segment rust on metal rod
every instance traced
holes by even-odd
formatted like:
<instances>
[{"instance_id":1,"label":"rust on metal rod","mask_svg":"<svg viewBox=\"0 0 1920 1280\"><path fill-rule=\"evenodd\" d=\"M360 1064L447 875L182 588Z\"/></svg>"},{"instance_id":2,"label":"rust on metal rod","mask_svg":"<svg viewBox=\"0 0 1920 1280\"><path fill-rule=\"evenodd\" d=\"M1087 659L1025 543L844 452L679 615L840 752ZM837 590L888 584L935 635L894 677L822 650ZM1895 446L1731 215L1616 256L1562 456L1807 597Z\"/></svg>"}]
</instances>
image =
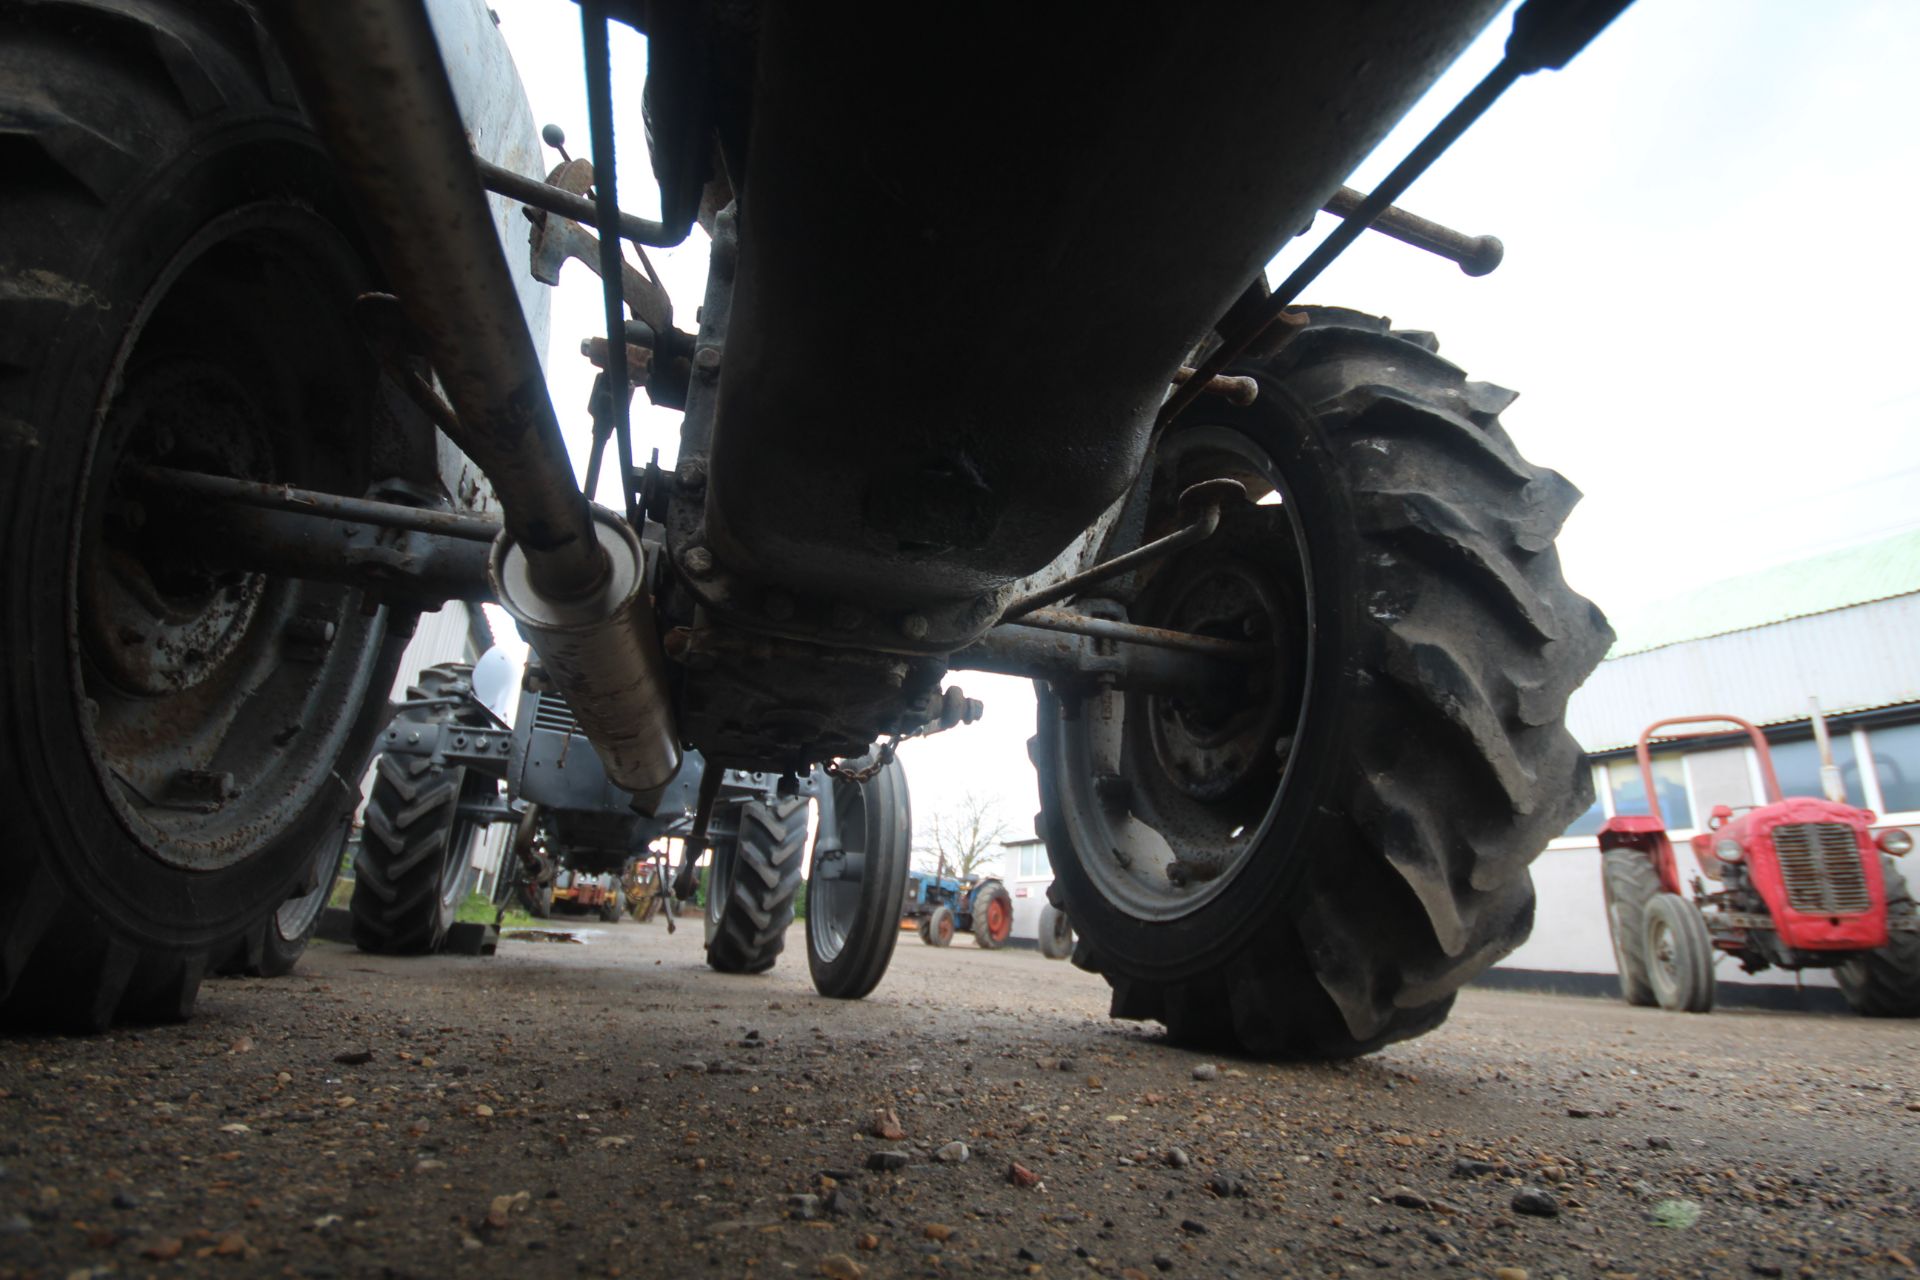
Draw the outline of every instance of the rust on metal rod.
<instances>
[{"instance_id":1,"label":"rust on metal rod","mask_svg":"<svg viewBox=\"0 0 1920 1280\"><path fill-rule=\"evenodd\" d=\"M1254 378L1240 376L1220 375L1210 378L1200 390L1200 394L1217 396L1236 406L1242 407L1253 404L1258 395L1258 383ZM1185 384L1196 372L1192 367L1183 365L1175 372L1172 382L1177 386Z\"/></svg>"},{"instance_id":2,"label":"rust on metal rod","mask_svg":"<svg viewBox=\"0 0 1920 1280\"><path fill-rule=\"evenodd\" d=\"M596 368L606 369L609 344L605 336L594 336L583 340L580 347L582 355ZM629 370L643 377L649 372L654 353L651 348L627 343L627 362Z\"/></svg>"},{"instance_id":3,"label":"rust on metal rod","mask_svg":"<svg viewBox=\"0 0 1920 1280\"><path fill-rule=\"evenodd\" d=\"M539 180L519 174L475 155L473 159L482 184L490 191L515 199L529 206L553 213L590 227L598 227L598 210L592 201ZM656 247L671 247L678 243L667 235L663 224L622 212L618 219L621 237L639 244Z\"/></svg>"},{"instance_id":4,"label":"rust on metal rod","mask_svg":"<svg viewBox=\"0 0 1920 1280\"><path fill-rule=\"evenodd\" d=\"M1245 502L1246 490L1237 480L1222 478L1197 483L1179 494L1178 509L1190 522L1176 531L1032 593L1011 605L1002 615L1001 622L1011 622L1044 607L1080 593L1084 588L1120 575L1144 563L1159 559L1210 537L1218 527L1222 505L1228 501Z\"/></svg>"},{"instance_id":5,"label":"rust on metal rod","mask_svg":"<svg viewBox=\"0 0 1920 1280\"><path fill-rule=\"evenodd\" d=\"M1097 638L1204 654L1228 659L1255 660L1272 655L1272 647L1258 642L1225 640L1209 636L1092 617L1062 609L1039 608L1021 617L1018 625L1046 630L1088 635Z\"/></svg>"},{"instance_id":6,"label":"rust on metal rod","mask_svg":"<svg viewBox=\"0 0 1920 1280\"><path fill-rule=\"evenodd\" d=\"M142 483L229 504L312 515L336 517L384 527L445 535L489 543L500 533L501 523L486 517L412 507L297 488L290 485L261 482L150 465L137 473Z\"/></svg>"},{"instance_id":7,"label":"rust on metal rod","mask_svg":"<svg viewBox=\"0 0 1920 1280\"><path fill-rule=\"evenodd\" d=\"M1470 236L1390 204L1375 217L1371 229L1456 263L1465 274L1476 277L1492 273L1503 261L1504 245L1492 235ZM1367 195L1350 187L1343 186L1323 205L1323 211L1344 219L1358 211Z\"/></svg>"}]
</instances>

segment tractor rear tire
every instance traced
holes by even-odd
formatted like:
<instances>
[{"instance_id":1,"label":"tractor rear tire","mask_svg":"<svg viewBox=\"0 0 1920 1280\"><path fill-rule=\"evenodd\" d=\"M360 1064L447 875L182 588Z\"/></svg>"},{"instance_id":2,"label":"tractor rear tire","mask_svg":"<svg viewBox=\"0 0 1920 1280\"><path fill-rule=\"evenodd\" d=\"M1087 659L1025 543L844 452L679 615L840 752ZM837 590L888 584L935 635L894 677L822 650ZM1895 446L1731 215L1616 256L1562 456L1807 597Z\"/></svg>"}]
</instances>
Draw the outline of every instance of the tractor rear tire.
<instances>
[{"instance_id":1,"label":"tractor rear tire","mask_svg":"<svg viewBox=\"0 0 1920 1280\"><path fill-rule=\"evenodd\" d=\"M137 473L151 463L358 495L370 485L372 422L387 393L351 314L355 296L381 285L329 158L306 122L249 5L211 0L0 5L0 116L8 144L7 194L0 202L0 654L0 754L7 762L8 829L0 860L0 1025L87 1031L188 1017L204 973L235 953L301 882L352 811L405 642L385 608L363 611L358 590L222 568L193 537L195 508L142 488Z\"/></svg>"},{"instance_id":2,"label":"tractor rear tire","mask_svg":"<svg viewBox=\"0 0 1920 1280\"><path fill-rule=\"evenodd\" d=\"M1612 636L1600 612L1566 585L1552 541L1580 495L1562 476L1523 460L1497 418L1513 396L1438 358L1431 335L1393 332L1384 319L1307 307L1307 324L1230 370L1258 379L1258 399L1242 408L1202 399L1166 435L1100 555L1117 555L1183 525L1178 495L1200 481L1237 479L1258 504L1231 504L1213 537L1100 588L1135 623L1269 642L1272 654L1232 687L1181 698L1042 685L1033 757L1039 773L1040 829L1076 934L1075 963L1108 979L1114 1017L1160 1020L1176 1042L1273 1058L1354 1056L1429 1031L1445 1019L1460 988L1526 940L1535 908L1527 864L1591 802L1591 768L1564 723L1567 698L1605 654Z\"/></svg>"},{"instance_id":3,"label":"tractor rear tire","mask_svg":"<svg viewBox=\"0 0 1920 1280\"><path fill-rule=\"evenodd\" d=\"M996 880L986 880L976 887L972 897L972 931L977 947L986 950L997 949L1005 944L1011 936L1013 919L1013 899L1003 882Z\"/></svg>"},{"instance_id":4,"label":"tractor rear tire","mask_svg":"<svg viewBox=\"0 0 1920 1280\"><path fill-rule=\"evenodd\" d=\"M429 758L382 754L377 761L375 782L365 810L365 823L350 906L354 943L363 951L382 954L423 955L439 952L455 919L467 881L467 864L476 827L456 812L463 798L472 799L495 783L459 767L435 765Z\"/></svg>"},{"instance_id":5,"label":"tractor rear tire","mask_svg":"<svg viewBox=\"0 0 1920 1280\"><path fill-rule=\"evenodd\" d=\"M912 827L908 786L903 765L894 759L865 782L829 777L838 829L837 836L849 866L858 858L859 875L825 879L829 861L820 857L817 843L809 874L808 912L806 924L809 970L817 992L832 999L859 999L872 992L886 974L898 940L900 909L911 861Z\"/></svg>"},{"instance_id":6,"label":"tractor rear tire","mask_svg":"<svg viewBox=\"0 0 1920 1280\"><path fill-rule=\"evenodd\" d=\"M1890 932L1888 945L1845 961L1836 967L1835 976L1850 1007L1857 1013L1869 1017L1920 1017L1920 932L1898 930ZM1891 858L1882 854L1889 921L1911 924L1920 919L1920 909L1904 876Z\"/></svg>"},{"instance_id":7,"label":"tractor rear tire","mask_svg":"<svg viewBox=\"0 0 1920 1280\"><path fill-rule=\"evenodd\" d=\"M754 799L742 804L736 837L716 843L707 889L706 952L709 966L724 973L753 974L771 970L783 950L801 880L809 803L798 797L782 797L770 802Z\"/></svg>"},{"instance_id":8,"label":"tractor rear tire","mask_svg":"<svg viewBox=\"0 0 1920 1280\"><path fill-rule=\"evenodd\" d=\"M1645 947L1645 925L1648 906L1663 890L1650 856L1638 849L1616 847L1602 852L1602 888L1621 994L1631 1006L1651 1007L1657 1003L1648 977Z\"/></svg>"},{"instance_id":9,"label":"tractor rear tire","mask_svg":"<svg viewBox=\"0 0 1920 1280\"><path fill-rule=\"evenodd\" d=\"M1039 917L1037 938L1039 950L1044 957L1051 960L1064 960L1071 956L1075 937L1067 914L1049 903L1043 906Z\"/></svg>"},{"instance_id":10,"label":"tractor rear tire","mask_svg":"<svg viewBox=\"0 0 1920 1280\"><path fill-rule=\"evenodd\" d=\"M1662 891L1648 906L1644 928L1644 948L1649 982L1660 1008L1677 1012L1704 1013L1712 1011L1715 997L1714 950L1700 910L1686 897Z\"/></svg>"},{"instance_id":11,"label":"tractor rear tire","mask_svg":"<svg viewBox=\"0 0 1920 1280\"><path fill-rule=\"evenodd\" d=\"M939 948L944 948L949 946L956 932L956 920L954 912L950 907L943 905L934 909L925 920L923 938L929 945Z\"/></svg>"}]
</instances>

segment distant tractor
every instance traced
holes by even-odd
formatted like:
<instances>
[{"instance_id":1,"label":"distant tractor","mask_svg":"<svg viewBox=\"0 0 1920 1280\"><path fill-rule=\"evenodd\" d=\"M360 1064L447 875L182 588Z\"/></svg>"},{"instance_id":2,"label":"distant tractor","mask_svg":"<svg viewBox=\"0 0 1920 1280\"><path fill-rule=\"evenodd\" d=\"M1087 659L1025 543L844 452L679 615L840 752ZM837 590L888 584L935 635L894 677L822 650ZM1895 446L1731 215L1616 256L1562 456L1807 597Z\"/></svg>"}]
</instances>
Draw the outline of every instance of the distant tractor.
<instances>
[{"instance_id":1,"label":"distant tractor","mask_svg":"<svg viewBox=\"0 0 1920 1280\"><path fill-rule=\"evenodd\" d=\"M932 874L916 871L909 873L901 924L912 923L923 942L936 947L948 946L958 930L972 933L979 948L995 949L1007 943L1012 931L1014 901L1002 880L993 876L956 878L944 875L944 866Z\"/></svg>"},{"instance_id":2,"label":"distant tractor","mask_svg":"<svg viewBox=\"0 0 1920 1280\"><path fill-rule=\"evenodd\" d=\"M1707 715L1661 719L1639 737L1637 756L1651 814L1614 816L1601 830L1604 894L1623 996L1632 1004L1703 1013L1713 1007L1715 950L1737 958L1744 970L1832 968L1848 1004L1863 1016L1920 1017L1920 909L1895 859L1912 850L1912 836L1897 827L1873 834L1874 813L1845 803L1826 745L1825 725L1815 712L1829 798L1782 797L1768 742L1754 725L1735 716ZM1755 746L1767 803L1743 808L1714 805L1707 830L1689 840L1698 868L1691 901L1681 893L1679 873L1654 784L1650 748L1653 738L1702 737L1725 729L1661 734L1669 725L1737 725Z\"/></svg>"}]
</instances>

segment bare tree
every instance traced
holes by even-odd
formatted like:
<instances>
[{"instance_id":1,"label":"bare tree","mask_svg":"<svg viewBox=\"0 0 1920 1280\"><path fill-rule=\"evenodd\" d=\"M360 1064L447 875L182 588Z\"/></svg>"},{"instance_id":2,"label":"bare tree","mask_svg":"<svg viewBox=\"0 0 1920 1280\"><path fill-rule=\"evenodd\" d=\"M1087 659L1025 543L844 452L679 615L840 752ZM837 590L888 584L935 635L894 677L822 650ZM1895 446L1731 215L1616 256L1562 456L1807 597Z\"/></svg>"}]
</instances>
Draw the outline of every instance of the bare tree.
<instances>
[{"instance_id":1,"label":"bare tree","mask_svg":"<svg viewBox=\"0 0 1920 1280\"><path fill-rule=\"evenodd\" d=\"M964 879L990 868L989 864L997 863L1006 827L992 798L968 791L953 805L935 814L928 828L921 833L921 842L915 851L916 865L920 870Z\"/></svg>"}]
</instances>

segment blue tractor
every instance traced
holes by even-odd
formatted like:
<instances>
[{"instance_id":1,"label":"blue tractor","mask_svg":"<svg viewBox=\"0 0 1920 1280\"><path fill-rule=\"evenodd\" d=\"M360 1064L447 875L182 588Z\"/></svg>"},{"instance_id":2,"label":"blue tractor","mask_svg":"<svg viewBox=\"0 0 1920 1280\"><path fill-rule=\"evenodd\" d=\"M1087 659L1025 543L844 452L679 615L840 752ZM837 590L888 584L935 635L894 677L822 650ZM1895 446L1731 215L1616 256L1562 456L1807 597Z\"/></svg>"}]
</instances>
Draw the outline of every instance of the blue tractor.
<instances>
[{"instance_id":1,"label":"blue tractor","mask_svg":"<svg viewBox=\"0 0 1920 1280\"><path fill-rule=\"evenodd\" d=\"M940 948L949 945L957 931L971 931L979 948L993 950L1005 944L1011 936L1013 920L1013 897L998 876L947 877L943 860L933 874L917 870L909 871L901 923L912 922L923 942Z\"/></svg>"}]
</instances>

